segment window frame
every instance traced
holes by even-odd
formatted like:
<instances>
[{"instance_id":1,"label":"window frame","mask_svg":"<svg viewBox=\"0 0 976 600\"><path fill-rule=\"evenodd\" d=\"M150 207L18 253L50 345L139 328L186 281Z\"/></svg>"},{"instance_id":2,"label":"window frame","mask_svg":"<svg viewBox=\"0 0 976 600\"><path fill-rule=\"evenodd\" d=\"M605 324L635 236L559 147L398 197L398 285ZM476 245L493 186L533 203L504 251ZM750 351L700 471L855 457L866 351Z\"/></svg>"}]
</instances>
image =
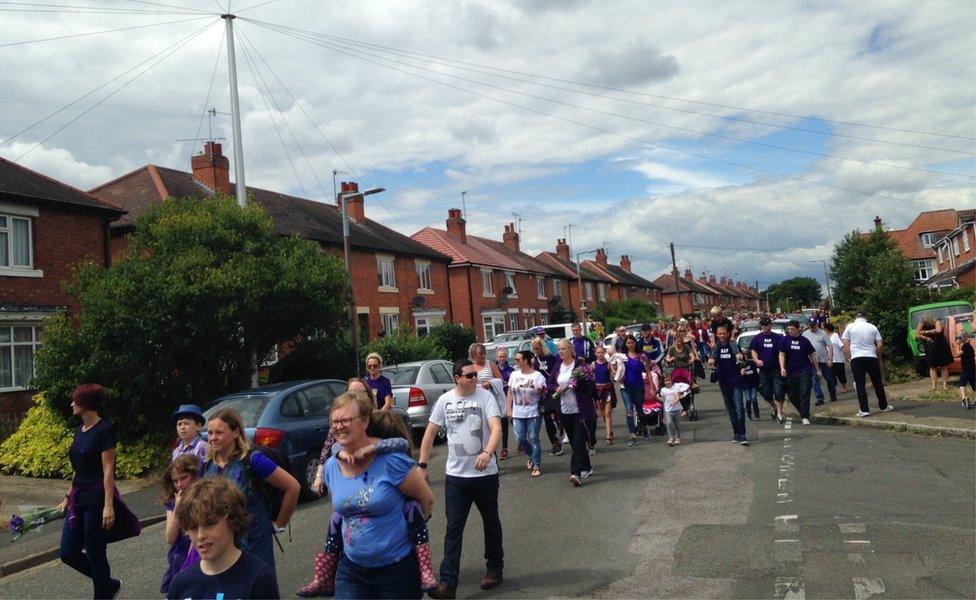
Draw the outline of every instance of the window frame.
<instances>
[{"instance_id":1,"label":"window frame","mask_svg":"<svg viewBox=\"0 0 976 600\"><path fill-rule=\"evenodd\" d=\"M394 336L398 336L400 327L399 318L399 313L394 311L385 311L381 310L380 315L380 324L382 329L387 337Z\"/></svg>"},{"instance_id":2,"label":"window frame","mask_svg":"<svg viewBox=\"0 0 976 600\"><path fill-rule=\"evenodd\" d=\"M965 227L961 229L960 235L963 241L963 250L967 253L971 251L971 246L969 240L967 231Z\"/></svg>"},{"instance_id":3,"label":"window frame","mask_svg":"<svg viewBox=\"0 0 976 600\"><path fill-rule=\"evenodd\" d=\"M553 278L553 297L558 296L562 296L562 280L557 278Z\"/></svg>"},{"instance_id":4,"label":"window frame","mask_svg":"<svg viewBox=\"0 0 976 600\"><path fill-rule=\"evenodd\" d=\"M933 237L933 232L924 232L919 234L920 244L926 248L932 248L935 244Z\"/></svg>"},{"instance_id":5,"label":"window frame","mask_svg":"<svg viewBox=\"0 0 976 600\"><path fill-rule=\"evenodd\" d=\"M38 277L43 276L42 272L34 269L35 257L33 238L33 217L25 214L19 214L4 211L0 213L0 219L5 219L5 224L0 225L0 234L4 234L6 238L5 250L7 264L0 264L0 274ZM13 264L16 244L15 240L21 237L15 235L14 221L26 223L27 264Z\"/></svg>"},{"instance_id":6,"label":"window frame","mask_svg":"<svg viewBox=\"0 0 976 600\"><path fill-rule=\"evenodd\" d=\"M396 256L385 254L376 254L376 259L378 279L378 290L382 292L398 292L396 277ZM385 273L384 265L389 264L389 272ZM383 275L389 274L389 280Z\"/></svg>"},{"instance_id":7,"label":"window frame","mask_svg":"<svg viewBox=\"0 0 976 600\"><path fill-rule=\"evenodd\" d=\"M434 291L432 279L432 266L430 261L420 260L415 260L415 269L418 280L418 293L433 293Z\"/></svg>"},{"instance_id":8,"label":"window frame","mask_svg":"<svg viewBox=\"0 0 976 600\"><path fill-rule=\"evenodd\" d=\"M586 281L588 282L584 282L584 300L590 302L593 300L594 296L593 282Z\"/></svg>"},{"instance_id":9,"label":"window frame","mask_svg":"<svg viewBox=\"0 0 976 600\"><path fill-rule=\"evenodd\" d=\"M0 329L7 329L9 333L9 341L0 342L0 349L9 351L10 361L10 382L8 386L0 382L0 392L8 392L30 390L29 385L36 375L36 354L38 349L43 343L43 326L38 323L0 323ZM31 347L30 353L31 363L29 373L29 379L25 381L17 381L18 367L17 348ZM25 329L30 328L31 332L30 341L16 341L15 329ZM0 356L4 355L1 350Z\"/></svg>"},{"instance_id":10,"label":"window frame","mask_svg":"<svg viewBox=\"0 0 976 600\"><path fill-rule=\"evenodd\" d=\"M960 246L958 238L953 238L951 241L952 251L957 258L960 254Z\"/></svg>"},{"instance_id":11,"label":"window frame","mask_svg":"<svg viewBox=\"0 0 976 600\"><path fill-rule=\"evenodd\" d=\"M516 285L516 274L513 272L509 272L507 271L504 273L505 277L505 287L509 287L512 291L509 295L509 297L514 298L518 298L518 293Z\"/></svg>"},{"instance_id":12,"label":"window frame","mask_svg":"<svg viewBox=\"0 0 976 600\"><path fill-rule=\"evenodd\" d=\"M483 297L494 297L493 284L493 271L489 269L481 269L483 294Z\"/></svg>"},{"instance_id":13,"label":"window frame","mask_svg":"<svg viewBox=\"0 0 976 600\"><path fill-rule=\"evenodd\" d=\"M537 294L538 299L546 299L546 293L545 276L536 276Z\"/></svg>"}]
</instances>

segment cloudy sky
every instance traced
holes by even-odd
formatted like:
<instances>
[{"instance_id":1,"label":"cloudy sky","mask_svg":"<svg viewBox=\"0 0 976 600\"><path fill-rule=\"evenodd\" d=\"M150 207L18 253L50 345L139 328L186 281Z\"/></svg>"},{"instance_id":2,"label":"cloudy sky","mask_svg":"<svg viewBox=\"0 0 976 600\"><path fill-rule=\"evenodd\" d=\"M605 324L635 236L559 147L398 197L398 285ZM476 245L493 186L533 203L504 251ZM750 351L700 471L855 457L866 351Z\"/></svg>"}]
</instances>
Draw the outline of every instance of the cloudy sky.
<instances>
[{"instance_id":1,"label":"cloudy sky","mask_svg":"<svg viewBox=\"0 0 976 600\"><path fill-rule=\"evenodd\" d=\"M606 244L613 260L630 253L636 271L652 279L669 267L668 242L676 243L679 266L766 284L797 275L822 276L822 266L808 261L829 257L834 244L849 230L870 227L876 214L898 229L924 209L974 207L976 9L972 2L849 2L747 3L554 0L462 1L63 0L56 5L26 0L0 4L0 84L5 106L0 115L0 155L85 189L150 163L186 170L211 128L230 154L230 107L222 9L234 11L247 183L327 202L332 193L332 169L346 172L338 177L389 190L367 198L367 215L408 235L426 225L442 227L448 210L465 197L470 232L500 239L503 225L521 214L523 250L552 250L569 224L577 252ZM213 106L217 118L201 118Z\"/></svg>"}]
</instances>

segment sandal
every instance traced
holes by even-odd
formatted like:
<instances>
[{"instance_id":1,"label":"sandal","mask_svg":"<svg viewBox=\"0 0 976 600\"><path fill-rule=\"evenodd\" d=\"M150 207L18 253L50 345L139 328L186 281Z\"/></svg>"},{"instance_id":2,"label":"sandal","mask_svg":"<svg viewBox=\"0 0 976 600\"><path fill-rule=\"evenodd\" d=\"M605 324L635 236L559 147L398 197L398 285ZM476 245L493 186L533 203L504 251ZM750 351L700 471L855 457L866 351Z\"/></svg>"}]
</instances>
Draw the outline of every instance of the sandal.
<instances>
[{"instance_id":1,"label":"sandal","mask_svg":"<svg viewBox=\"0 0 976 600\"><path fill-rule=\"evenodd\" d=\"M537 477L541 476L541 472L538 468L534 468L531 473L531 477Z\"/></svg>"},{"instance_id":2,"label":"sandal","mask_svg":"<svg viewBox=\"0 0 976 600\"><path fill-rule=\"evenodd\" d=\"M531 471L533 468L533 464L531 459L530 459L528 460L527 461L527 470Z\"/></svg>"}]
</instances>

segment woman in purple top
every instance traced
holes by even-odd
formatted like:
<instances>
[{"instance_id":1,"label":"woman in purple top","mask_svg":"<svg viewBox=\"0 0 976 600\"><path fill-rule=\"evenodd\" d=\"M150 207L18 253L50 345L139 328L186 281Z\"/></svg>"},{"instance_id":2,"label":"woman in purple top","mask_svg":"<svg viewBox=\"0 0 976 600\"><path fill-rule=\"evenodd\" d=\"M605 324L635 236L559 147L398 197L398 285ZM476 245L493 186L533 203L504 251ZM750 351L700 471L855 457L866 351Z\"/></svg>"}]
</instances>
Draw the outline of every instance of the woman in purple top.
<instances>
[{"instance_id":1,"label":"woman in purple top","mask_svg":"<svg viewBox=\"0 0 976 600\"><path fill-rule=\"evenodd\" d=\"M552 393L556 390L555 377L553 373L558 371L559 357L551 353L542 337L535 337L531 343L532 351L534 355L532 367L544 375L550 388L540 404L540 408L548 437L552 446L551 455L557 456L563 453L562 445L563 431L557 403L552 399Z\"/></svg>"},{"instance_id":2,"label":"woman in purple top","mask_svg":"<svg viewBox=\"0 0 976 600\"><path fill-rule=\"evenodd\" d=\"M606 350L602 344L597 344L595 350L595 361L591 364L596 388L596 402L599 414L604 418L606 432L605 445L609 446L613 445L612 410L615 406L615 397L610 366L606 359Z\"/></svg>"},{"instance_id":3,"label":"woman in purple top","mask_svg":"<svg viewBox=\"0 0 976 600\"><path fill-rule=\"evenodd\" d=\"M366 359L366 367L368 374L365 380L367 384L373 390L379 410L386 411L393 409L393 401L392 386L390 380L381 374L381 370L383 366L383 360L381 354L373 352L369 354Z\"/></svg>"},{"instance_id":4,"label":"woman in purple top","mask_svg":"<svg viewBox=\"0 0 976 600\"><path fill-rule=\"evenodd\" d=\"M638 348L638 341L631 333L625 337L626 359L624 366L624 375L621 390L621 394L624 404L627 425L630 436L628 447L633 447L637 445L637 440L635 432L635 410L642 410L644 395L644 373L649 380L652 376L651 365L646 354Z\"/></svg>"},{"instance_id":5,"label":"woman in purple top","mask_svg":"<svg viewBox=\"0 0 976 600\"><path fill-rule=\"evenodd\" d=\"M742 391L739 385L741 380L741 366L737 358L740 351L736 343L729 339L729 328L724 324L720 324L716 329L715 334L717 338L710 357L708 363L716 368L718 376L718 381L733 430L733 442L748 446L746 430Z\"/></svg>"}]
</instances>

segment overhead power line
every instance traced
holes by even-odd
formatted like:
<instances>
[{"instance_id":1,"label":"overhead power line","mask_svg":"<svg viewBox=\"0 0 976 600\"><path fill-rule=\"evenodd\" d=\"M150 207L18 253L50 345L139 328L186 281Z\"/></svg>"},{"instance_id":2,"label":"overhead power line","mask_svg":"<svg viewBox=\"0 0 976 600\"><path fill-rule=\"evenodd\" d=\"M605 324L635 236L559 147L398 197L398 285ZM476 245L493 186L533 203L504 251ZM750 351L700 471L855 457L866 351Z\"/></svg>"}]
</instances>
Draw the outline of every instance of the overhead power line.
<instances>
[{"instance_id":1,"label":"overhead power line","mask_svg":"<svg viewBox=\"0 0 976 600\"><path fill-rule=\"evenodd\" d=\"M551 113L538 109L513 102L426 76L365 57L358 53L334 46L319 40L269 27L283 35L324 47L334 52L355 58L427 81L523 110L611 135L711 161L778 177L810 184L892 201L925 206L933 208L932 204L870 192L783 173L717 157L647 139ZM455 77L442 73L437 73L444 76Z\"/></svg>"},{"instance_id":2,"label":"overhead power line","mask_svg":"<svg viewBox=\"0 0 976 600\"><path fill-rule=\"evenodd\" d=\"M267 25L274 25L295 31L346 43L427 59L433 62L439 62L483 69L546 81L550 81L589 88L655 98L671 101L695 104L746 112L751 112L801 120L810 119L811 115L801 115L690 99L636 91L541 75L422 53L403 50L392 47L345 38L339 36L261 21L247 19ZM855 136L753 120L729 115L720 115L662 105L629 101L654 107L702 115L824 135L850 138L881 143L913 146L900 142L867 138ZM976 141L976 138L964 136L831 119L823 117L812 117L827 123L904 133L970 141ZM545 85L532 80L514 79L520 81L537 85ZM626 99L596 94L599 96L626 102ZM585 94L582 90L567 90ZM924 148L939 149L926 146L919 146Z\"/></svg>"},{"instance_id":3,"label":"overhead power line","mask_svg":"<svg viewBox=\"0 0 976 600\"><path fill-rule=\"evenodd\" d=\"M209 110L210 100L213 90L216 75L223 51L226 34L226 28L221 32L221 38L218 47L218 53L213 68L206 98L203 106L203 110L195 133L192 139L196 140L200 140L200 133L204 121Z\"/></svg>"},{"instance_id":4,"label":"overhead power line","mask_svg":"<svg viewBox=\"0 0 976 600\"><path fill-rule=\"evenodd\" d=\"M145 28L162 26L209 18L211 16L196 16L190 18L164 22L140 25L104 30L66 35L30 40L0 44L0 48L4 47L17 46L50 41L89 36Z\"/></svg>"},{"instance_id":5,"label":"overhead power line","mask_svg":"<svg viewBox=\"0 0 976 600\"><path fill-rule=\"evenodd\" d=\"M0 2L0 6L9 6L15 8L0 8L0 12L49 13L82 14L107 14L130 15L180 15L201 14L201 11L194 9L183 9L179 10L161 9L151 10L145 9L110 7L101 7L89 5L74 5L43 3L36 3L14 2L4 0Z\"/></svg>"}]
</instances>

